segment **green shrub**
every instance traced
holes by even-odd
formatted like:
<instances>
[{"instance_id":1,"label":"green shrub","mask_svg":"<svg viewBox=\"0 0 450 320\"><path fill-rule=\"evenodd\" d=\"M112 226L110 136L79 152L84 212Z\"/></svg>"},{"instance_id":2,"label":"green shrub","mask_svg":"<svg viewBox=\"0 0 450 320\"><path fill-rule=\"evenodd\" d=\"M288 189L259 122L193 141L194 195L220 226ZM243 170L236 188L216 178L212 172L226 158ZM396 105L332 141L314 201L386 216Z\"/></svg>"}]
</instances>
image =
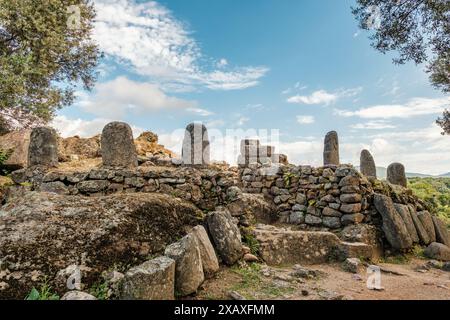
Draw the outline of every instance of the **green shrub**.
<instances>
[{"instance_id":1,"label":"green shrub","mask_svg":"<svg viewBox=\"0 0 450 320\"><path fill-rule=\"evenodd\" d=\"M26 300L59 300L60 298L59 296L51 291L51 287L48 284L46 280L44 282L38 290L34 286L33 288L30 292L25 299Z\"/></svg>"}]
</instances>

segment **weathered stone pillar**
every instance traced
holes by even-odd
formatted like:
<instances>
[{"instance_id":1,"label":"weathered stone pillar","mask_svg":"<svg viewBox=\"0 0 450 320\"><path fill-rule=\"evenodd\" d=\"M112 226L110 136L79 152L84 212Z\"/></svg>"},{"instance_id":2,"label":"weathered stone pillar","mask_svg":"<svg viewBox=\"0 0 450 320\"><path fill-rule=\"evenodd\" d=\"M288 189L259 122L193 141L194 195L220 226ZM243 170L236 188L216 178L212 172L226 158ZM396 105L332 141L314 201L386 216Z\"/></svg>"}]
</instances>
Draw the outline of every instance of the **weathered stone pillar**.
<instances>
[{"instance_id":1,"label":"weathered stone pillar","mask_svg":"<svg viewBox=\"0 0 450 320\"><path fill-rule=\"evenodd\" d=\"M184 165L210 165L210 144L207 129L205 125L198 123L191 123L186 127L185 134L183 142L182 151L182 159Z\"/></svg>"},{"instance_id":2,"label":"weathered stone pillar","mask_svg":"<svg viewBox=\"0 0 450 320\"><path fill-rule=\"evenodd\" d=\"M397 185L404 186L402 187L407 187L407 182L404 165L400 163L393 163L387 167L387 181L392 184Z\"/></svg>"},{"instance_id":3,"label":"weathered stone pillar","mask_svg":"<svg viewBox=\"0 0 450 320\"><path fill-rule=\"evenodd\" d=\"M101 138L101 149L103 164L103 166L109 167L128 168L134 168L138 166L137 153L133 138L132 130L128 124L121 122L113 122L106 125L103 130Z\"/></svg>"},{"instance_id":4,"label":"weathered stone pillar","mask_svg":"<svg viewBox=\"0 0 450 320\"><path fill-rule=\"evenodd\" d=\"M240 155L238 159L238 164L242 166L247 166L250 164L256 164L258 163L258 159L260 146L260 140L245 139L241 140L240 151Z\"/></svg>"},{"instance_id":5,"label":"weathered stone pillar","mask_svg":"<svg viewBox=\"0 0 450 320\"><path fill-rule=\"evenodd\" d=\"M365 149L361 151L360 160L360 172L366 176L368 177L372 177L376 178L377 177L376 166L373 158L369 151Z\"/></svg>"},{"instance_id":6,"label":"weathered stone pillar","mask_svg":"<svg viewBox=\"0 0 450 320\"><path fill-rule=\"evenodd\" d=\"M51 128L47 127L39 127L33 129L30 135L30 142L28 150L28 166L42 165L43 166L56 167L58 164L58 149L57 134L55 130Z\"/></svg>"},{"instance_id":7,"label":"weathered stone pillar","mask_svg":"<svg viewBox=\"0 0 450 320\"><path fill-rule=\"evenodd\" d=\"M324 165L338 165L340 164L339 155L339 147L338 136L337 132L333 131L332 131L328 133L327 134L324 141L324 151L323 155L324 159Z\"/></svg>"}]
</instances>

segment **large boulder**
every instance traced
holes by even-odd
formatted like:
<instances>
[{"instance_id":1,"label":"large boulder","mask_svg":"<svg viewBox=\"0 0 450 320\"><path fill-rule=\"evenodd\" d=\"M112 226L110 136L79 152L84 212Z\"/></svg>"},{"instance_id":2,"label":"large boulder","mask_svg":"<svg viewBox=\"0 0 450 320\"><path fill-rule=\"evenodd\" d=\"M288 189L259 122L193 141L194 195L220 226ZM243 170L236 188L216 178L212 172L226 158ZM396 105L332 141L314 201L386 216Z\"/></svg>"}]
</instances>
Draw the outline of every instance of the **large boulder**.
<instances>
[{"instance_id":1,"label":"large boulder","mask_svg":"<svg viewBox=\"0 0 450 320\"><path fill-rule=\"evenodd\" d=\"M418 212L417 215L428 235L431 243L436 241L436 234L432 216L428 211L421 211L423 212Z\"/></svg>"},{"instance_id":2,"label":"large boulder","mask_svg":"<svg viewBox=\"0 0 450 320\"><path fill-rule=\"evenodd\" d=\"M83 275L82 283L88 286L98 281L99 274L115 265L121 266L136 265L146 260L149 255L162 253L166 246L187 234L191 228L199 224L202 220L203 213L192 204L167 195L140 193L98 197L66 196L44 193L29 192L12 200L0 209L0 254L1 264L4 272L0 272L0 281L9 284L8 288L0 291L0 299L7 298L23 299L33 286L39 285L46 275L49 282L61 295L67 288L59 288L52 279L59 271L71 265L83 263L94 271ZM14 271L15 277L7 276Z\"/></svg>"},{"instance_id":3,"label":"large boulder","mask_svg":"<svg viewBox=\"0 0 450 320\"><path fill-rule=\"evenodd\" d=\"M446 245L446 246L450 247L450 235L448 231L447 227L443 221L437 217L436 216L432 216L436 237L437 242L439 242Z\"/></svg>"},{"instance_id":4,"label":"large boulder","mask_svg":"<svg viewBox=\"0 0 450 320\"><path fill-rule=\"evenodd\" d=\"M272 201L267 201L262 194L253 194L243 193L238 199L229 203L226 207L233 217L240 217L244 216L250 221L269 224L275 222L278 218L275 207Z\"/></svg>"},{"instance_id":5,"label":"large boulder","mask_svg":"<svg viewBox=\"0 0 450 320\"><path fill-rule=\"evenodd\" d=\"M58 153L59 161L63 162L75 160L88 159L98 158L101 157L100 144L101 135L97 135L90 138L82 138L78 136L63 138L58 138Z\"/></svg>"},{"instance_id":6,"label":"large boulder","mask_svg":"<svg viewBox=\"0 0 450 320\"><path fill-rule=\"evenodd\" d=\"M386 237L392 248L399 250L412 248L413 242L410 236L407 228L400 214L396 210L393 203L392 199L386 196L379 194L374 194L374 204L378 212L381 214L383 222L382 228Z\"/></svg>"},{"instance_id":7,"label":"large boulder","mask_svg":"<svg viewBox=\"0 0 450 320\"><path fill-rule=\"evenodd\" d=\"M228 265L232 265L242 257L242 244L240 231L231 214L226 210L219 210L221 211L216 211L210 214L207 221L209 230L217 251L221 259Z\"/></svg>"},{"instance_id":8,"label":"large boulder","mask_svg":"<svg viewBox=\"0 0 450 320\"><path fill-rule=\"evenodd\" d=\"M450 261L450 248L444 244L433 242L425 249L424 253L428 258L443 261Z\"/></svg>"},{"instance_id":9,"label":"large boulder","mask_svg":"<svg viewBox=\"0 0 450 320\"><path fill-rule=\"evenodd\" d=\"M196 292L205 279L203 270L201 254L196 236L192 234L188 234L179 241L168 246L165 251L165 255L175 260L176 264L175 273L175 286L176 294L180 296L187 296Z\"/></svg>"},{"instance_id":10,"label":"large boulder","mask_svg":"<svg viewBox=\"0 0 450 320\"><path fill-rule=\"evenodd\" d=\"M119 298L126 300L173 300L175 292L175 262L173 259L163 256L147 261L140 265L132 268L126 273L119 286Z\"/></svg>"},{"instance_id":11,"label":"large boulder","mask_svg":"<svg viewBox=\"0 0 450 320\"><path fill-rule=\"evenodd\" d=\"M408 231L411 238L414 243L419 243L419 237L416 230L413 220L410 213L409 207L406 205L399 204L395 203L394 206L395 208L402 218Z\"/></svg>"},{"instance_id":12,"label":"large boulder","mask_svg":"<svg viewBox=\"0 0 450 320\"><path fill-rule=\"evenodd\" d=\"M316 232L294 231L288 229L284 229L266 225L260 225L254 230L254 234L259 244L259 253L262 258L267 264L272 265L312 264L318 264L327 262L337 252L340 247L340 240L335 234L328 232Z\"/></svg>"},{"instance_id":13,"label":"large boulder","mask_svg":"<svg viewBox=\"0 0 450 320\"><path fill-rule=\"evenodd\" d=\"M213 246L204 227L199 225L192 229L191 233L196 237L200 251L203 268L204 273L206 278L212 277L219 269L219 263Z\"/></svg>"},{"instance_id":14,"label":"large boulder","mask_svg":"<svg viewBox=\"0 0 450 320\"><path fill-rule=\"evenodd\" d=\"M10 170L16 170L21 169L26 167L28 163L28 151L30 142L30 138L31 130L27 130L23 129L25 130L13 131L4 135L0 136L0 150L10 150L11 153L7 160L3 164L4 167Z\"/></svg>"}]
</instances>

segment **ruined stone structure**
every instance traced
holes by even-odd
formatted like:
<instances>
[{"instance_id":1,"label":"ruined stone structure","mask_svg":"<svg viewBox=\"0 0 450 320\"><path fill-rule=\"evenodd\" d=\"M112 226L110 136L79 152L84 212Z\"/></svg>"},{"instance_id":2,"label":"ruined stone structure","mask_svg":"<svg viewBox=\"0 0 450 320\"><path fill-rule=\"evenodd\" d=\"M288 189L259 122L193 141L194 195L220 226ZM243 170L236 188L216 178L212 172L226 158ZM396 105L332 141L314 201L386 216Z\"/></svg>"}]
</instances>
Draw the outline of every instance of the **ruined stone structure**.
<instances>
[{"instance_id":1,"label":"ruined stone structure","mask_svg":"<svg viewBox=\"0 0 450 320\"><path fill-rule=\"evenodd\" d=\"M361 151L360 160L360 172L364 175L368 177L372 177L376 178L377 176L375 161L369 151L365 149Z\"/></svg>"},{"instance_id":2,"label":"ruined stone structure","mask_svg":"<svg viewBox=\"0 0 450 320\"><path fill-rule=\"evenodd\" d=\"M324 140L324 149L323 156L324 166L331 165L338 165L340 164L339 155L339 147L338 136L337 132L333 131L332 131L328 133L327 134Z\"/></svg>"},{"instance_id":3,"label":"ruined stone structure","mask_svg":"<svg viewBox=\"0 0 450 320\"><path fill-rule=\"evenodd\" d=\"M387 167L387 181L392 184L402 186L406 188L407 186L407 182L404 165L400 163L393 163Z\"/></svg>"},{"instance_id":4,"label":"ruined stone structure","mask_svg":"<svg viewBox=\"0 0 450 320\"><path fill-rule=\"evenodd\" d=\"M129 126L122 123L113 123L106 126L102 135L103 166L83 171L52 168L39 164L11 173L14 184L3 198L5 204L0 211L0 231L0 257L5 266L14 266L15 277L7 277L11 270L0 273L1 297L22 298L37 282L35 274L51 272L50 284L60 293L65 293L67 276L78 264L83 263L84 278L91 285L98 282L100 276L105 277L116 299L173 299L176 293L183 296L195 293L206 278L212 277L221 264L232 265L242 259L255 262L261 259L269 265L324 263L353 257L369 259L383 255L385 246L395 252L404 252L416 245L429 245L426 253L436 259L445 260L450 251L448 233L442 221L432 214L426 204L398 183L404 175L404 167L392 164L387 176L393 184L378 180L372 175L374 164L365 153L364 158L370 167L362 174L350 165L339 165L338 135L332 131L325 140L324 168L273 162L274 157L281 158L271 146L263 146L256 140L244 140L241 145L241 156L246 161L237 168L209 165L209 145L206 127L192 124L187 127L183 150L184 163L144 164L138 167ZM250 236L258 242L258 251L254 256L242 241ZM104 275L116 261L122 263L127 269ZM46 143L55 141L44 129L44 134L50 137Z\"/></svg>"},{"instance_id":5,"label":"ruined stone structure","mask_svg":"<svg viewBox=\"0 0 450 320\"><path fill-rule=\"evenodd\" d=\"M210 146L208 134L206 126L202 124L196 123L191 123L186 127L185 134L183 142L182 151L182 160L184 165L198 166L199 165L208 165L210 162Z\"/></svg>"},{"instance_id":6,"label":"ruined stone structure","mask_svg":"<svg viewBox=\"0 0 450 320\"><path fill-rule=\"evenodd\" d=\"M52 167L56 167L58 164L58 148L57 135L55 130L51 128L47 127L39 127L33 129L30 136L30 142L28 152L28 166L39 166L37 165Z\"/></svg>"},{"instance_id":7,"label":"ruined stone structure","mask_svg":"<svg viewBox=\"0 0 450 320\"><path fill-rule=\"evenodd\" d=\"M101 138L101 153L104 167L130 168L134 168L138 166L138 163L136 149L134 143L132 131L128 124L121 122L113 122L106 125L103 130Z\"/></svg>"}]
</instances>

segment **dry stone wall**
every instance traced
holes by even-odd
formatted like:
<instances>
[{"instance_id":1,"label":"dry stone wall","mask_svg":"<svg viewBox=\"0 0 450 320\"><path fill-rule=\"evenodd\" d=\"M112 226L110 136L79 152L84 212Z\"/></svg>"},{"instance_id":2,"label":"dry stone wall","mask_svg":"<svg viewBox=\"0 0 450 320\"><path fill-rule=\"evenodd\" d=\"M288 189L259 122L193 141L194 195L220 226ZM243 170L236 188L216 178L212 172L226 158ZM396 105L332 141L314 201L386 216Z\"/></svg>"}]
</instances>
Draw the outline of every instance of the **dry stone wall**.
<instances>
[{"instance_id":1,"label":"dry stone wall","mask_svg":"<svg viewBox=\"0 0 450 320\"><path fill-rule=\"evenodd\" d=\"M350 165L330 166L315 168L308 166L297 166L293 165L281 166L252 165L244 168L240 168L239 173L244 192L256 194L262 194L273 202L276 208L280 222L301 226L305 228L317 228L340 229L350 225L365 223L379 225L381 217L373 205L373 198L375 193L387 195L397 203L410 205L417 211L426 210L423 203L417 197L413 196L411 191L400 187L394 186L378 180L364 176Z\"/></svg>"}]
</instances>

